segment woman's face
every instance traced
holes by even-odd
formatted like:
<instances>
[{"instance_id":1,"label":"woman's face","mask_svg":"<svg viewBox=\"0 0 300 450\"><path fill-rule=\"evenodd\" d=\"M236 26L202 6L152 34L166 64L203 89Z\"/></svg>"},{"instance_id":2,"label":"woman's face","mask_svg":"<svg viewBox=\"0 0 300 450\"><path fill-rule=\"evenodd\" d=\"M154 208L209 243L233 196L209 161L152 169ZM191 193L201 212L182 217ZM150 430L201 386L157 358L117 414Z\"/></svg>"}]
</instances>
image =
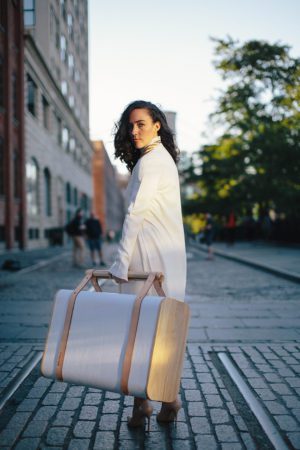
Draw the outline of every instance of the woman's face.
<instances>
[{"instance_id":1,"label":"woman's face","mask_svg":"<svg viewBox=\"0 0 300 450\"><path fill-rule=\"evenodd\" d=\"M158 136L158 131L160 128L160 122L154 122L147 109L135 109L130 113L129 120L130 135L134 145L138 149L143 148L149 144L154 137Z\"/></svg>"}]
</instances>

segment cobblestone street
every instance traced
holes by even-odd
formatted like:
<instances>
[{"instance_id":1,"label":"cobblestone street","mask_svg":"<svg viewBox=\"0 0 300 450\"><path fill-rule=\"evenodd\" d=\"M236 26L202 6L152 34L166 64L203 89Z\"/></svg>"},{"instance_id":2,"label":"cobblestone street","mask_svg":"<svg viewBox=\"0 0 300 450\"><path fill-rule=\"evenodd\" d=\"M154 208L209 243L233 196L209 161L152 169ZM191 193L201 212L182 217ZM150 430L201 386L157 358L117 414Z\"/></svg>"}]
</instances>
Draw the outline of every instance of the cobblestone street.
<instances>
[{"instance_id":1,"label":"cobblestone street","mask_svg":"<svg viewBox=\"0 0 300 450\"><path fill-rule=\"evenodd\" d=\"M50 255L53 261L30 272L8 274L1 272L0 346L1 350L0 389L1 412L0 417L0 447L8 449L152 449L202 449L300 449L300 331L299 284L218 256L214 261L207 261L202 250L190 243L188 247L188 280L186 300L191 306L190 328L180 394L183 402L177 425L160 426L154 419L160 405L153 401L155 410L151 420L151 431L149 435L142 430L131 431L127 428L126 421L131 412L132 398L90 388L50 380L40 376L40 358L47 332L55 292L60 288L73 288L82 277L82 270L71 268L70 253L64 249L60 257L55 252ZM106 244L105 253L107 263L112 262L115 246ZM106 283L103 290L117 289L112 284ZM33 263L39 264L36 254ZM9 399L9 393L18 386ZM29 256L26 266L30 266Z\"/></svg>"}]
</instances>

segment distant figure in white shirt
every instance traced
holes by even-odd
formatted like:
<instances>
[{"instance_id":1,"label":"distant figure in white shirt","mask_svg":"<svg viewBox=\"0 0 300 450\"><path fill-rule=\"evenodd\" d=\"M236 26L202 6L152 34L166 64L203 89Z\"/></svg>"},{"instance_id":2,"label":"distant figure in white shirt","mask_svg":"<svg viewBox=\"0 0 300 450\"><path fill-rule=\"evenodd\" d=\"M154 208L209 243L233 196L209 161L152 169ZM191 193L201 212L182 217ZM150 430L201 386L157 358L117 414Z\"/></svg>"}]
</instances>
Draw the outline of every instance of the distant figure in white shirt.
<instances>
[{"instance_id":1,"label":"distant figure in white shirt","mask_svg":"<svg viewBox=\"0 0 300 450\"><path fill-rule=\"evenodd\" d=\"M122 292L133 293L139 292L142 286L141 281L128 281L128 272L147 272L151 271L162 272L165 276L162 286L167 296L184 301L186 284L186 256L180 194L180 187L177 167L178 155L173 136L163 112L154 104L144 101L135 101L128 106L123 113L118 124L114 141L115 149L115 156L125 163L131 175L126 192L127 211L122 230L122 235L115 261L109 270L116 282L122 283ZM128 426L133 427L144 426L146 417L149 422L153 409L148 400L135 398L132 417L128 419ZM171 422L176 420L178 411L182 404L178 399L171 403L163 403L161 410L157 417L158 422ZM152 288L147 295L157 295L156 291Z\"/></svg>"}]
</instances>

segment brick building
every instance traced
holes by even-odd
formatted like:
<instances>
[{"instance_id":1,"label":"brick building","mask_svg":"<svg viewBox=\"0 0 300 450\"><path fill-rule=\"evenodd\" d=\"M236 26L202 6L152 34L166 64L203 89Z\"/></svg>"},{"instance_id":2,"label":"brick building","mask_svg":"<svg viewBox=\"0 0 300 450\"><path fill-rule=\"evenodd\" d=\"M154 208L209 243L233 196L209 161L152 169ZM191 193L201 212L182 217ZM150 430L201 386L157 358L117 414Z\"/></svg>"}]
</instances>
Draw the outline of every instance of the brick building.
<instances>
[{"instance_id":1,"label":"brick building","mask_svg":"<svg viewBox=\"0 0 300 450\"><path fill-rule=\"evenodd\" d=\"M99 140L95 141L92 141L94 151L93 162L93 187L94 197L93 208L97 216L101 222L105 233L112 231L119 233L122 227L125 212L124 209L124 199L122 194L122 190L124 186L124 179L122 186L119 182L119 175L111 162L106 151L103 141Z\"/></svg>"},{"instance_id":2,"label":"brick building","mask_svg":"<svg viewBox=\"0 0 300 450\"><path fill-rule=\"evenodd\" d=\"M12 248L16 246L24 247L26 243L26 218L24 165L24 120L23 111L24 107L23 84L24 63L23 52L23 6L21 1L5 0L0 0L0 247Z\"/></svg>"}]
</instances>

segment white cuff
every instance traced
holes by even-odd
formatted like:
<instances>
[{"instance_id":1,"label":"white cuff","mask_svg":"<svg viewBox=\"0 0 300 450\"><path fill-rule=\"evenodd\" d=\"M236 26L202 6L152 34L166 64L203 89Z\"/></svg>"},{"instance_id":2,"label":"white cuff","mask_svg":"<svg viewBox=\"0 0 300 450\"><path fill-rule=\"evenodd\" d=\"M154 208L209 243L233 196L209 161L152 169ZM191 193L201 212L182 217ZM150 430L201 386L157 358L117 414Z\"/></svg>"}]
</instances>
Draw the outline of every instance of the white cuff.
<instances>
[{"instance_id":1,"label":"white cuff","mask_svg":"<svg viewBox=\"0 0 300 450\"><path fill-rule=\"evenodd\" d=\"M126 281L128 281L128 268L123 264L117 261L116 260L108 270L111 274L117 277Z\"/></svg>"}]
</instances>

